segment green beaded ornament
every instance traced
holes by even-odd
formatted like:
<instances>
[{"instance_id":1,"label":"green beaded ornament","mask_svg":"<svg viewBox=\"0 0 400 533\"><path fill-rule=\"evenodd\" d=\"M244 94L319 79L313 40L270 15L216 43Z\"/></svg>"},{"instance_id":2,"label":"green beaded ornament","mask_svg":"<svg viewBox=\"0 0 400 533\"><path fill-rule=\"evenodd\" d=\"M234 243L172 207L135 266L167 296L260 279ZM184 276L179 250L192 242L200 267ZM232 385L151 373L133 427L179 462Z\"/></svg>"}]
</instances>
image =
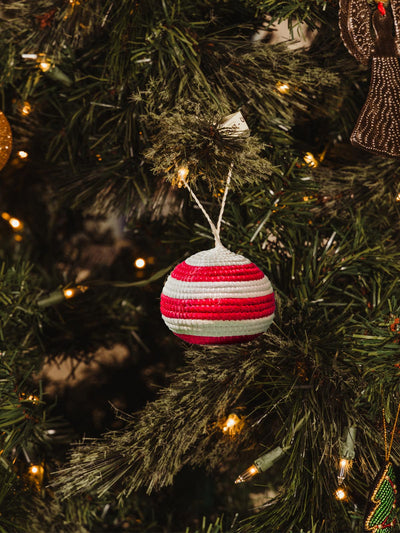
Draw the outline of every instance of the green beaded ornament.
<instances>
[{"instance_id":1,"label":"green beaded ornament","mask_svg":"<svg viewBox=\"0 0 400 533\"><path fill-rule=\"evenodd\" d=\"M395 518L397 498L397 494L396 481L393 468L392 463L388 462L380 471L376 477L372 491L369 499L370 503L366 514L365 525L365 531L375 533L380 532L385 533L389 533L396 522Z\"/></svg>"},{"instance_id":2,"label":"green beaded ornament","mask_svg":"<svg viewBox=\"0 0 400 533\"><path fill-rule=\"evenodd\" d=\"M400 410L400 402L399 402L395 419L391 434L391 439L388 447L387 440L386 421L384 408L382 408L382 415L384 436L385 448L385 464L376 476L372 490L369 499L369 503L365 517L364 526L366 532L379 533L377 532L389 533L396 522L395 513L396 515L397 493L396 480L392 463L390 461L390 456L394 438L395 431L399 416Z\"/></svg>"}]
</instances>

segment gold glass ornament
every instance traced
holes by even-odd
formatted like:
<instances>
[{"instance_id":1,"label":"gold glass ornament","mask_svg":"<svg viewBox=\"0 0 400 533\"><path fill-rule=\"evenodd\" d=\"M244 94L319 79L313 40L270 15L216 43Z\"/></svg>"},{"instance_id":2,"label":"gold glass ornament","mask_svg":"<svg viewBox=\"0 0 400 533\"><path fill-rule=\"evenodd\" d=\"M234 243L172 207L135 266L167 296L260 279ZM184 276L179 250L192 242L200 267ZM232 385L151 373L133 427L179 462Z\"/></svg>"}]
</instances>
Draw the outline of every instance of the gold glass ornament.
<instances>
[{"instance_id":1,"label":"gold glass ornament","mask_svg":"<svg viewBox=\"0 0 400 533\"><path fill-rule=\"evenodd\" d=\"M4 167L8 160L10 156L12 147L12 136L11 129L9 123L4 114L0 110L0 171Z\"/></svg>"}]
</instances>

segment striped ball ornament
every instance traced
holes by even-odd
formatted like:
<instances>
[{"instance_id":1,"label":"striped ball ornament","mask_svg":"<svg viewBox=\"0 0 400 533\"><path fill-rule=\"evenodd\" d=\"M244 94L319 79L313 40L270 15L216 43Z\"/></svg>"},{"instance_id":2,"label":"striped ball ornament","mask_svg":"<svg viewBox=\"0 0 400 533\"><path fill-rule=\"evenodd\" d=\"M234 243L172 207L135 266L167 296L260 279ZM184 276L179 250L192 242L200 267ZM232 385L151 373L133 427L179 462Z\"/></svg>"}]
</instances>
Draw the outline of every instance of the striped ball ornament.
<instances>
[{"instance_id":1,"label":"striped ball ornament","mask_svg":"<svg viewBox=\"0 0 400 533\"><path fill-rule=\"evenodd\" d=\"M258 336L267 330L274 318L275 302L273 290L270 281L257 266L243 256L231 252L221 245L217 245L215 248L194 254L176 267L169 276L164 286L161 296L161 312L164 322L175 335L190 343L197 344L209 344L213 345L246 342Z\"/></svg>"}]
</instances>

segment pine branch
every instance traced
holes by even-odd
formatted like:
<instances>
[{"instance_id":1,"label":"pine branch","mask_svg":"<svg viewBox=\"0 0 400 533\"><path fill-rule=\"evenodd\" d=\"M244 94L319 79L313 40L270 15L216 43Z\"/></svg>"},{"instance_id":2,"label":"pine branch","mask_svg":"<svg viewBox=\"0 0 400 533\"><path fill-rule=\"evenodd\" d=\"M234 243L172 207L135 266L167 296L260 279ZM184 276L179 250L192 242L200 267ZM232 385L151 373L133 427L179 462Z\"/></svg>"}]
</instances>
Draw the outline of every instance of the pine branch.
<instances>
[{"instance_id":1,"label":"pine branch","mask_svg":"<svg viewBox=\"0 0 400 533\"><path fill-rule=\"evenodd\" d=\"M56 484L64 497L76 492L86 491L90 487L101 494L117 483L123 483L122 494L128 494L144 485L149 493L155 489L171 484L176 473L186 464L196 464L204 459L203 449L213 447L216 421L225 414L239 399L244 389L250 386L264 361L263 356L255 357L237 347L227 349L209 350L202 352L192 351L188 356L188 363L174 378L169 388L163 391L155 402L148 404L137 420L130 420L122 433L109 433L101 440L79 446L72 452L70 465L59 473ZM152 449L152 455L145 452Z\"/></svg>"},{"instance_id":2,"label":"pine branch","mask_svg":"<svg viewBox=\"0 0 400 533\"><path fill-rule=\"evenodd\" d=\"M294 26L298 23L304 22L308 24L312 27L318 26L318 23L325 21L326 23L325 12L329 5L329 0L303 0L299 2L288 0L247 0L248 5L255 7L260 14L268 13L272 16L272 20L284 20L288 19L291 25Z\"/></svg>"},{"instance_id":3,"label":"pine branch","mask_svg":"<svg viewBox=\"0 0 400 533\"><path fill-rule=\"evenodd\" d=\"M30 371L35 364L40 353L39 338L44 316L37 308L37 300L39 293L39 276L33 272L33 266L27 263L20 263L8 268L3 262L0 272L0 301L2 305L0 316L0 347L1 351L18 352L24 352L21 362L24 366L28 365ZM29 364L25 356L29 353L32 355Z\"/></svg>"},{"instance_id":4,"label":"pine branch","mask_svg":"<svg viewBox=\"0 0 400 533\"><path fill-rule=\"evenodd\" d=\"M159 132L159 126L148 120L149 113L156 115L170 111L185 115L188 111L175 108L179 97L200 106L200 116L227 114L241 107L251 118L251 130L259 128L270 137L270 141L288 146L288 133L298 112L306 115L319 113L324 107L323 102L336 97L339 80L333 73L319 68L304 54L288 54L285 46L251 45L248 40L251 30L242 20L250 22L254 13L238 2L229 6L219 5L213 16L233 18L236 22L217 30L210 11L195 2L166 4L147 1L132 9L131 2L116 3L108 0L100 11L97 1L74 6L72 15L60 7L46 29L31 28L37 12L33 10L20 32L23 36L10 50L7 38L3 39L4 53L10 54L8 61L14 66L16 57L28 49L50 54L55 66L73 81L66 98L58 79L37 69L36 65L19 59L19 69L12 68L12 74L19 78L6 80L17 88L19 95L30 96L35 107L38 120L47 124L41 131L44 145L48 145L47 158L67 165L58 174L64 190L69 192L66 201L73 195L75 205L92 204L95 199L105 207L102 199L107 195L107 204L131 206L143 188L152 190L158 182L145 165L143 155L146 150L156 152L151 140L156 131L160 141L169 131ZM287 83L291 88L290 95L283 96L277 90L277 83ZM74 39L82 25L85 29L85 48ZM14 26L18 21L10 16L8 36L16 34ZM241 169L242 179L254 169L250 167ZM182 125L189 132L192 124L189 116L187 123ZM262 161L253 160L262 172ZM207 168L219 163L214 157ZM28 3L22 2L24 9L29 9ZM75 175L69 178L71 166ZM165 169L169 159L162 164Z\"/></svg>"}]
</instances>

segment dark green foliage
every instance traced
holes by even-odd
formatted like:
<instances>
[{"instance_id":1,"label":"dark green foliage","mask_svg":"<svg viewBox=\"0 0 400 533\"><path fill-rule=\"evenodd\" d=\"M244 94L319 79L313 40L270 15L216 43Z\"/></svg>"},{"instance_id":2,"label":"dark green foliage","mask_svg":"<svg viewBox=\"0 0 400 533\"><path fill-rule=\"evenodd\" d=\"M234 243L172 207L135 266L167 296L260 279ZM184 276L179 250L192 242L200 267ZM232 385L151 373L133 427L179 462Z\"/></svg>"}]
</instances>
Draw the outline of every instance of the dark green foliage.
<instances>
[{"instance_id":1,"label":"dark green foliage","mask_svg":"<svg viewBox=\"0 0 400 533\"><path fill-rule=\"evenodd\" d=\"M203 518L203 521L200 529L195 529L197 530L192 532L195 533L223 533L223 527L222 520L218 519L216 520L214 524L207 524L207 522L205 518ZM185 533L191 533L188 528Z\"/></svg>"},{"instance_id":2,"label":"dark green foliage","mask_svg":"<svg viewBox=\"0 0 400 533\"><path fill-rule=\"evenodd\" d=\"M180 167L185 167L189 169L188 181L193 182L197 178L201 178L209 184L214 193L221 195L230 166L233 162L232 185L237 187L246 183L266 182L272 170L272 166L266 158L261 158L264 146L254 138L229 138L227 133L218 129L218 115L211 115L207 123L206 117L200 119L201 111L199 105L196 109L190 110L181 105L175 113L170 112L154 117L155 127L160 133L154 140L153 147L146 152L146 157L152 165L155 172L164 178L168 177L175 185L177 181L177 172ZM164 136L167 131L170 137ZM214 163L218 158L218 164Z\"/></svg>"},{"instance_id":3,"label":"dark green foliage","mask_svg":"<svg viewBox=\"0 0 400 533\"><path fill-rule=\"evenodd\" d=\"M39 291L38 283L39 278L33 274L31 265L26 264L22 264L9 268L3 263L0 272L0 298L1 302L0 345L4 350L7 345L8 350L17 349L28 349L37 342L38 335L38 331L41 326L41 317L37 310L37 299Z\"/></svg>"},{"instance_id":4,"label":"dark green foliage","mask_svg":"<svg viewBox=\"0 0 400 533\"><path fill-rule=\"evenodd\" d=\"M248 42L253 13L237 2L218 4L218 17L215 9L200 2L162 2L146 0L132 6L131 2L105 2L100 9L97 1L77 5L72 9L62 3L50 10L48 1L36 7L25 20L20 32L22 38L15 42L15 4L4 7L6 26L0 49L6 63L14 64L18 57L18 69L11 68L5 81L17 87L18 99L31 98L35 116L41 124L41 134L47 147L45 157L58 162L69 161L68 171L62 165L55 172L62 187L72 194L76 205L90 205L95 200L104 206L114 202L128 210L139 190L144 190L139 201L144 202L155 186L144 166L143 150L153 154L158 145L152 139L155 130L167 153L169 129L165 128L165 115L176 121L189 137L193 127L193 114L188 107L187 102L196 104L200 125L209 117L211 122L242 107L252 127L256 124L269 135L265 139L283 142L294 121L296 112L319 114L328 98L336 98L339 83L333 72L320 69L303 54L287 54L285 47L250 46ZM20 55L28 52L46 54L56 69L43 74L32 61L22 59ZM253 179L253 166L262 171L262 158L257 161L236 173L236 181L242 180L243 170ZM291 85L290 98L282 99L275 86L282 81ZM200 164L205 161L186 144L185 158ZM168 172L177 149L172 149L164 159L162 170ZM209 173L213 159L209 158L204 177L213 185L216 169ZM64 90L60 87L60 71L74 82ZM40 16L53 13L48 24L41 28ZM148 119L150 114L162 113L158 126ZM228 25L221 29L216 20L227 18ZM182 157L180 152L172 163L178 166ZM26 2L20 2L22 11L30 10ZM218 153L218 160L224 168L224 156ZM75 176L67 178L71 165Z\"/></svg>"},{"instance_id":5,"label":"dark green foliage","mask_svg":"<svg viewBox=\"0 0 400 533\"><path fill-rule=\"evenodd\" d=\"M257 365L252 351L250 355L247 349L233 348L221 348L217 350L194 351L188 355L189 361L183 370L177 374L170 387L154 402L148 405L144 415L140 420L130 419L123 432L109 434L105 443L95 441L90 444L91 451L85 446L74 451L71 469L64 470L60 490L66 495L89 486L97 487L100 493L104 493L119 480L124 487L123 495L127 495L144 485L149 492L171 484L176 473L186 464L197 465L205 457L214 466L220 459L219 453L215 453L215 434L221 432L216 426L216 421L228 413L233 397L239 400L245 385L253 382L257 368L263 364L264 357L260 355ZM64 483L70 475L70 470L74 475L73 484ZM143 451L148 449L154 450L150 456ZM165 446L166 439L170 442L170 446ZM79 479L75 477L79 471ZM80 450L85 450L83 456Z\"/></svg>"},{"instance_id":6,"label":"dark green foliage","mask_svg":"<svg viewBox=\"0 0 400 533\"><path fill-rule=\"evenodd\" d=\"M359 482L366 476L372 476L376 467L375 449L384 446L375 421L379 417L381 388L388 394L399 378L393 368L399 350L389 327L390 313L398 317L399 310L387 301L395 294L399 272L399 252L392 236L392 228L376 218L375 212L386 196L386 209L397 209L394 195L372 185L368 196L371 213L341 209L341 218L334 215L327 225L325 204L317 199L323 194L315 184L307 204L313 207L304 209L303 191L296 189L296 177L300 186L304 170L299 169L283 196L297 213L295 220L289 207L274 209L271 200L247 191L253 202L243 201L241 213L235 202L228 205L225 217L228 223L225 230L228 242L242 242L240 250L264 268L275 282L279 307L276 331L244 351L250 356L253 378L239 378L244 366L240 348L214 349L211 355L205 348L206 361L194 360L155 403L148 406L138 421L128 423L135 429L122 435L110 434L104 443L96 443L73 452L72 469L65 471L59 481L63 491L75 490L98 472L92 465L99 453L104 459L97 466L112 475L122 474L129 491L144 484L149 488L171 482L173 474L187 462L213 464L215 452L228 457L224 442L207 447L208 438L218 439L218 431L203 433L203 424L189 432L195 421L217 420L216 404L203 390L201 383L218 391L213 375L225 377L228 366L223 354L230 353L232 369L245 386L240 395L229 393L232 404L245 404L253 422L260 419L257 429L267 446L290 445L280 483L282 488L273 512L259 513L250 526L242 525L245 531L263 530L284 523L291 527L309 523L310 499L330 517L329 528L343 521L343 507L331 497L334 489L338 440L347 424L355 422L363 428L356 451L362 468L354 482L358 490L366 491L367 485ZM360 348L361 332L374 322L376 315L380 317L379 331L375 329L370 342L380 345L373 350ZM254 215L250 217L246 210L265 212L268 205L268 230L254 231ZM190 390L187 407L177 389L179 382ZM123 442L126 450L122 464L114 454ZM153 449L153 455L144 455L135 467L136 456L144 449ZM106 489L113 480L103 475L98 490ZM357 197L357 189L353 179L351 188ZM369 367L377 381L371 383ZM350 174L350 170L343 169L343 179ZM387 342L380 341L383 331L387 336ZM245 222L248 216L253 222L248 228ZM379 234L375 229L378 222L382 225ZM179 426L186 438L179 438ZM172 442L165 451L162 444ZM340 198L335 203L348 205ZM218 405L228 407L220 398ZM88 470L81 467L87 459ZM218 362L218 372L211 370Z\"/></svg>"},{"instance_id":7,"label":"dark green foliage","mask_svg":"<svg viewBox=\"0 0 400 533\"><path fill-rule=\"evenodd\" d=\"M291 25L295 26L296 23L305 22L313 27L320 22L326 20L326 16L324 13L327 9L335 0L304 0L247 0L247 4L256 8L259 14L269 13L274 20L288 20Z\"/></svg>"},{"instance_id":8,"label":"dark green foliage","mask_svg":"<svg viewBox=\"0 0 400 533\"><path fill-rule=\"evenodd\" d=\"M133 531L175 531L187 527L197 533L220 533L234 522L233 530L249 533L360 531L367 492L379 466L384 447L381 420L382 397L390 427L399 399L399 286L400 266L398 161L367 155L351 148L347 140L365 95L368 75L344 50L337 28L337 4L323 0L173 0L114 1L4 1L0 7L2 30L0 41L2 107L13 126L15 150L26 149L31 156L25 164L13 156L0 181L0 209L22 218L26 227L20 243L2 218L0 289L0 424L1 527L6 531L59 532L112 531L126 526ZM172 189L180 165L189 167L188 179L214 220L218 211L224 181L233 162L232 187L226 206L221 237L224 245L254 261L272 279L277 301L276 320L270 331L249 345L187 349L184 361L181 346L164 327L158 312L159 272L190 254L210 246L211 232L184 189ZM129 382L132 389L144 375L158 395L134 404L138 412L116 415L103 437L83 440L84 428L66 463L63 449L48 437L48 429L68 426L51 418L51 406L35 377L45 360L96 363L99 348L107 349L122 344L137 375ZM171 486L190 469L207 468L227 503L201 522L201 516L191 517L183 526L169 502L176 499ZM250 40L268 11L273 20L301 21L320 31L309 52ZM275 490L257 511L247 499L254 486L234 487L234 479L260 455L280 445L287 450L272 470L255 479ZM334 500L340 439L348 425L357 425L356 460L346 480L352 497L348 503ZM37 491L24 482L30 453L45 461L53 488ZM37 306L53 290L82 280L90 289L76 298L53 307ZM238 110L244 114L252 135L235 138L217 127L223 117ZM217 424L235 408L244 414L245 424L242 434L228 440ZM117 236L92 228L112 214L117 216ZM22 58L27 53L45 54L53 67L41 73L36 61ZM153 260L142 275L132 269L133 260L141 255ZM163 524L155 510L156 490L168 509ZM320 164L313 169L304 162L304 152L311 152ZM33 111L27 118L19 112L25 99L31 103ZM400 461L400 442L394 442L393 462ZM278 91L282 83L289 85L286 94ZM66 443L73 431L61 431ZM30 394L38 395L40 402L28 401ZM163 379L153 378L162 366ZM246 504L243 514L238 491Z\"/></svg>"}]
</instances>

